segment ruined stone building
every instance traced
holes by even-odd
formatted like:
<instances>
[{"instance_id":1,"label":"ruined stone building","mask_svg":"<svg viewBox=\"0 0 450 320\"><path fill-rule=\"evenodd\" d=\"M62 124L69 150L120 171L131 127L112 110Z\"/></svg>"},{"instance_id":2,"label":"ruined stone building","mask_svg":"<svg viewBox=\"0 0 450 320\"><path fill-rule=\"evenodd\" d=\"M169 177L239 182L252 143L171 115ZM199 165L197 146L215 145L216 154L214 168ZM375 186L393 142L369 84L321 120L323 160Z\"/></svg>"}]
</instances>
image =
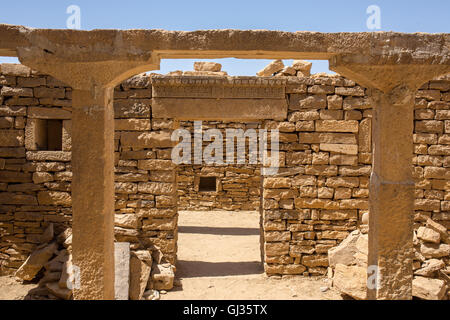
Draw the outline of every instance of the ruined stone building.
<instances>
[{"instance_id":1,"label":"ruined stone building","mask_svg":"<svg viewBox=\"0 0 450 320\"><path fill-rule=\"evenodd\" d=\"M367 298L390 299L411 299L413 281L436 280L434 298L443 298L446 294L450 263L450 244L448 234L450 214L450 80L443 75L450 73L449 35L409 35L392 33L352 34L289 33L265 31L227 31L182 33L150 30L111 31L35 30L0 24L0 54L19 57L23 65L2 64L0 73L0 274L37 274L36 270L20 268L32 253L42 249L49 259L57 249L46 245L55 238L61 251L65 246L73 255L73 264L80 269L81 287L73 289L74 299L109 299L114 297L114 242L129 242L133 257L129 267L153 272L148 283L162 288L177 259L177 210L256 210L261 212L261 245L264 268L267 275L327 275L330 265L329 250L339 245L357 230L368 237L362 270L364 276L368 265L378 265L382 286L367 291ZM192 129L195 120L202 120L204 128L279 129L279 172L271 177L262 174L263 164L204 165L190 164L175 165L171 159L173 130L180 128ZM160 58L219 58L228 56L240 58L305 59L327 59L337 75L310 75L300 66L280 69L275 62L257 77L230 77L221 71L210 71L161 75L139 73L158 68ZM72 294L71 289L63 288L68 299ZM336 265L354 266L353 262L341 262Z\"/></svg>"},{"instance_id":2,"label":"ruined stone building","mask_svg":"<svg viewBox=\"0 0 450 320\"><path fill-rule=\"evenodd\" d=\"M149 249L156 245L172 265L176 263L177 210L259 210L262 201L265 270L267 274L325 275L329 265L327 253L361 225L362 215L368 211L368 184L372 160L371 128L372 110L364 88L345 78L329 75L265 79L254 77L182 76L139 75L120 84L114 90L115 130L115 237L117 242L131 242L131 250ZM31 70L24 66L3 64L1 71L1 170L1 274L13 274L41 241L42 233L52 223L57 235L71 225L71 88L51 77ZM203 128L275 128L280 130L280 169L278 175L262 178L259 165L180 165L176 171L166 171L171 167L169 130L178 127L193 130L193 122L164 119L153 119L151 115L152 99L168 99L172 94L186 103L200 92L211 92L212 87L221 88L226 83L235 93L246 87L245 98L258 99L260 94L268 92L288 108L287 118L244 123L223 121L204 121ZM416 94L414 140L414 176L416 180L415 229L426 224L426 216L448 228L450 211L449 186L450 81L444 79L426 82ZM416 260L418 270L422 261ZM179 96L182 87L185 96ZM230 101L239 97L229 96Z\"/></svg>"}]
</instances>

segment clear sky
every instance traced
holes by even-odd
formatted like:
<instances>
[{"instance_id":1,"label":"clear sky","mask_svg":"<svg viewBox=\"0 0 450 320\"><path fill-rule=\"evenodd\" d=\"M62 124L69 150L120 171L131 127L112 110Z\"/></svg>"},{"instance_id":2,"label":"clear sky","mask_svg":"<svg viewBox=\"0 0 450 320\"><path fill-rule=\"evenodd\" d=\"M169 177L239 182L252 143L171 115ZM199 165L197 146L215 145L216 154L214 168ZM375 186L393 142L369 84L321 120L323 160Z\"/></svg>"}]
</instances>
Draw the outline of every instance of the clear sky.
<instances>
[{"instance_id":1,"label":"clear sky","mask_svg":"<svg viewBox=\"0 0 450 320\"><path fill-rule=\"evenodd\" d=\"M156 29L179 30L220 29L262 29L292 31L348 32L379 31L450 33L450 0L306 0L150 0L37 0L4 0L0 12L0 23L22 25L38 28L53 28L62 29L67 27L66 22L70 15L66 13L67 6L76 5L81 8L81 30L101 29ZM264 60L217 59L230 75L253 75L270 61ZM161 70L156 72L165 73L175 70L192 70L193 60L162 60ZM372 15L365 12L370 5L377 5L380 9L381 30L369 30L365 21ZM328 61L314 61L312 72L328 72ZM0 62L15 62L15 59L0 57ZM291 62L285 61L287 65Z\"/></svg>"}]
</instances>

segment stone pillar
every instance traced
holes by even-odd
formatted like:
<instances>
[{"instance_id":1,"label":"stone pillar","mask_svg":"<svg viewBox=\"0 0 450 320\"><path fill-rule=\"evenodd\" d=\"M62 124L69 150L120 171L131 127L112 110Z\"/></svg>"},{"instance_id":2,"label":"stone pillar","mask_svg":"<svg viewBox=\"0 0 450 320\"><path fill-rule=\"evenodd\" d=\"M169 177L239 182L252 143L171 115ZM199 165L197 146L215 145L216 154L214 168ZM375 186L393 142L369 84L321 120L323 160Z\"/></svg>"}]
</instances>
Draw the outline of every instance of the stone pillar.
<instances>
[{"instance_id":1,"label":"stone pillar","mask_svg":"<svg viewBox=\"0 0 450 320\"><path fill-rule=\"evenodd\" d=\"M378 266L378 286L374 288L369 287L368 299L412 299L412 293L413 231L414 185L412 174L414 106L415 91L405 87L400 87L385 93L376 89L370 90L373 110L372 129L373 152L372 171L370 179L369 256L368 266ZM373 270L369 269L369 276Z\"/></svg>"},{"instance_id":2,"label":"stone pillar","mask_svg":"<svg viewBox=\"0 0 450 320\"><path fill-rule=\"evenodd\" d=\"M80 288L74 288L74 299L114 299L114 137L113 88L98 88L94 87L93 90L74 90L72 96L73 101L72 116L72 159L73 177L72 181L73 223L73 263L80 269Z\"/></svg>"},{"instance_id":3,"label":"stone pillar","mask_svg":"<svg viewBox=\"0 0 450 320\"><path fill-rule=\"evenodd\" d=\"M72 87L72 168L73 176L72 180L73 250L73 260L75 275L80 274L79 282L75 278L74 299L105 300L114 299L114 128L113 88L122 81L134 75L145 71L159 69L159 60L151 58L151 52L135 52L133 48L117 48L113 46L109 52L95 52L96 48L85 48L81 51L74 50L45 52L40 47L34 47L19 49L18 53L21 63L41 72L50 75Z\"/></svg>"},{"instance_id":4,"label":"stone pillar","mask_svg":"<svg viewBox=\"0 0 450 320\"><path fill-rule=\"evenodd\" d=\"M428 64L428 61L421 61L409 56L398 56L394 54L389 56L359 56L355 55L337 56L330 59L330 69L368 88L373 110L372 127L372 171L370 181L369 253L368 262L368 299L412 299L413 259L413 242L414 184L412 173L414 111L415 92L424 83L439 75L450 71L448 65ZM373 275L377 276L376 286L371 286Z\"/></svg>"}]
</instances>

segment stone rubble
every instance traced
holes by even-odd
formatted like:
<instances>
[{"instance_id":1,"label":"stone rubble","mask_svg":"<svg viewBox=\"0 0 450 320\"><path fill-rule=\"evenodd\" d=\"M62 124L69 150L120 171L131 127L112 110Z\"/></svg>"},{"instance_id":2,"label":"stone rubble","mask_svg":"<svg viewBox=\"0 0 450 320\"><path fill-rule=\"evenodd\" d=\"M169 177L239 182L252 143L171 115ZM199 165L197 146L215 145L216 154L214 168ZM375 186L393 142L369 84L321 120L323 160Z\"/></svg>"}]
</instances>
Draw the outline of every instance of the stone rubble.
<instances>
[{"instance_id":1,"label":"stone rubble","mask_svg":"<svg viewBox=\"0 0 450 320\"><path fill-rule=\"evenodd\" d=\"M428 300L446 300L450 299L450 294L449 259L449 254L446 244L437 244L435 239L439 239L439 233L434 234L434 230L420 225L414 233L416 256L414 260L413 297ZM359 300L366 299L368 239L367 235L362 232L355 230L343 241L337 246L328 250L329 268L329 278L332 278L332 284L336 288L343 294ZM444 230L443 226L427 217L422 217L427 226L432 226L438 230ZM368 219L364 220L368 223Z\"/></svg>"}]
</instances>

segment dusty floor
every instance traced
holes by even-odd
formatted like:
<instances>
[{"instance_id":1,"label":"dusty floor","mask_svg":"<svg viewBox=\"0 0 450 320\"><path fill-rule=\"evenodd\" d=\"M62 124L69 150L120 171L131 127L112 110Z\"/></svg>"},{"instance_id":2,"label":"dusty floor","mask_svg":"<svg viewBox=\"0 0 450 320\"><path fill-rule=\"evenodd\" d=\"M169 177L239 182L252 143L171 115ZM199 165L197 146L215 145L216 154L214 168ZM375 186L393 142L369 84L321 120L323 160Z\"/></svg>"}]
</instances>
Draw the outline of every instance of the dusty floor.
<instances>
[{"instance_id":1,"label":"dusty floor","mask_svg":"<svg viewBox=\"0 0 450 320\"><path fill-rule=\"evenodd\" d=\"M270 299L343 299L333 288L324 292L320 290L327 286L323 278L308 278L299 276L278 278L265 276L261 264L259 234L259 212L227 212L223 211L205 212L181 211L179 217L179 227L177 277L177 285L173 290L161 295L161 300L186 299L218 299ZM36 288L36 284L21 284L9 276L1 276L0 281L0 300L17 300L24 299L30 289Z\"/></svg>"},{"instance_id":2,"label":"dusty floor","mask_svg":"<svg viewBox=\"0 0 450 320\"><path fill-rule=\"evenodd\" d=\"M23 300L29 291L37 286L37 284L22 284L21 282L17 282L12 276L0 276L0 300Z\"/></svg>"},{"instance_id":3,"label":"dusty floor","mask_svg":"<svg viewBox=\"0 0 450 320\"><path fill-rule=\"evenodd\" d=\"M343 299L333 288L322 293L321 288L326 287L326 283L322 277L313 279L299 276L278 278L264 276L260 258L259 225L259 212L231 212L217 211L207 212L181 211L179 215L178 261L177 268L177 276L182 284L160 297L165 300L174 299L303 299Z\"/></svg>"}]
</instances>

